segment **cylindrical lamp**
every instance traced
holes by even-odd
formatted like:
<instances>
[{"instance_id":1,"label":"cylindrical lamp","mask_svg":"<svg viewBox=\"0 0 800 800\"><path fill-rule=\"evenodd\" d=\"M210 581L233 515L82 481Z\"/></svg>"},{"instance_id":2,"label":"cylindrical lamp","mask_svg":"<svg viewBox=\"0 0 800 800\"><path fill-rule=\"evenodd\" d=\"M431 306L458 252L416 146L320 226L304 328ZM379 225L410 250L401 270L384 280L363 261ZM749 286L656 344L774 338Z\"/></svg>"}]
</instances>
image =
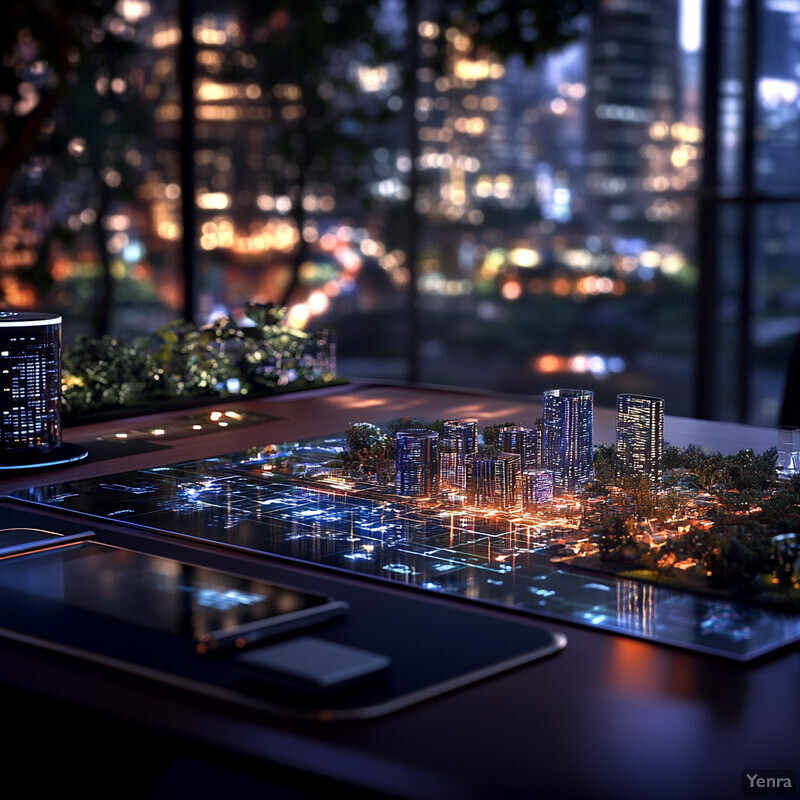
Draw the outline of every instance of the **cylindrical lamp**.
<instances>
[{"instance_id":1,"label":"cylindrical lamp","mask_svg":"<svg viewBox=\"0 0 800 800\"><path fill-rule=\"evenodd\" d=\"M38 466L75 460L71 447L67 453L61 446L61 317L52 313L0 311L0 465L8 468ZM87 453L80 447L80 458Z\"/></svg>"}]
</instances>

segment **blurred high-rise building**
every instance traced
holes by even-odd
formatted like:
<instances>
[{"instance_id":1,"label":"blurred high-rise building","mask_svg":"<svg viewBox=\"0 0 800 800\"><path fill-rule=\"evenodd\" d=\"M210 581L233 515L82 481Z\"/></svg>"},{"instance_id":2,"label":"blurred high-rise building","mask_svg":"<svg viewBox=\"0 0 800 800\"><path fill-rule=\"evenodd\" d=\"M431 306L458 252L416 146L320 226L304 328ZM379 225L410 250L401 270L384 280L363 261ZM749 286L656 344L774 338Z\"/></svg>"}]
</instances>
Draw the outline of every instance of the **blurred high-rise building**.
<instances>
[{"instance_id":1,"label":"blurred high-rise building","mask_svg":"<svg viewBox=\"0 0 800 800\"><path fill-rule=\"evenodd\" d=\"M680 220L682 208L675 195L687 188L686 169L697 156L696 133L682 123L678 38L678 0L617 0L600 3L592 18L587 45L589 69L587 92L587 212L596 233L621 234L649 239L659 238Z\"/></svg>"}]
</instances>

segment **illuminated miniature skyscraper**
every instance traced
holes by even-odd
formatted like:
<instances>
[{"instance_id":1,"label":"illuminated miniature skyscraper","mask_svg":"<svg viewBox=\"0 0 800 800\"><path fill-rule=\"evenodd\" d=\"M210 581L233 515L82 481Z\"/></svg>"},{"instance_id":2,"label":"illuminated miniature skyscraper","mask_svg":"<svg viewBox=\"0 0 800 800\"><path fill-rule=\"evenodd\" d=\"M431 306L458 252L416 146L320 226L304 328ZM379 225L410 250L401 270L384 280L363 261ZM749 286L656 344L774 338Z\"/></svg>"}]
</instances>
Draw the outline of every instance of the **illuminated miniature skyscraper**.
<instances>
[{"instance_id":1,"label":"illuminated miniature skyscraper","mask_svg":"<svg viewBox=\"0 0 800 800\"><path fill-rule=\"evenodd\" d=\"M491 503L494 491L493 482L494 467L492 457L476 454L466 456L466 487L468 500L471 505L478 506L487 506Z\"/></svg>"},{"instance_id":2,"label":"illuminated miniature skyscraper","mask_svg":"<svg viewBox=\"0 0 800 800\"><path fill-rule=\"evenodd\" d=\"M494 458L495 466L495 507L505 510L511 510L517 507L520 499L521 477L520 458L517 454L509 453L502 453Z\"/></svg>"},{"instance_id":3,"label":"illuminated miniature skyscraper","mask_svg":"<svg viewBox=\"0 0 800 800\"><path fill-rule=\"evenodd\" d=\"M466 489L466 455L476 452L478 443L477 420L449 420L444 423L444 435L440 449L440 477L442 488L457 489Z\"/></svg>"},{"instance_id":4,"label":"illuminated miniature skyscraper","mask_svg":"<svg viewBox=\"0 0 800 800\"><path fill-rule=\"evenodd\" d=\"M467 476L467 495L470 503L475 506L495 508L501 510L512 510L518 506L520 495L520 458L515 454L504 453L494 457L475 453L467 456L466 460Z\"/></svg>"},{"instance_id":5,"label":"illuminated miniature skyscraper","mask_svg":"<svg viewBox=\"0 0 800 800\"><path fill-rule=\"evenodd\" d=\"M660 398L634 394L622 394L617 396L617 421L615 470L618 478L633 474L643 474L649 477L654 484L660 482L663 475L662 457L663 451L664 401Z\"/></svg>"},{"instance_id":6,"label":"illuminated miniature skyscraper","mask_svg":"<svg viewBox=\"0 0 800 800\"><path fill-rule=\"evenodd\" d=\"M47 453L59 449L61 442L61 316L31 312L0 312L0 456L5 459Z\"/></svg>"},{"instance_id":7,"label":"illuminated miniature skyscraper","mask_svg":"<svg viewBox=\"0 0 800 800\"><path fill-rule=\"evenodd\" d=\"M541 467L553 472L554 489L556 493L572 492L582 488L591 480L593 473L593 394L590 390L557 389L546 391L543 396L544 406L543 411Z\"/></svg>"},{"instance_id":8,"label":"illuminated miniature skyscraper","mask_svg":"<svg viewBox=\"0 0 800 800\"><path fill-rule=\"evenodd\" d=\"M438 452L439 434L435 431L415 429L397 431L396 437L397 445L396 461L397 491L400 496L424 498L436 496L439 490L439 456Z\"/></svg>"},{"instance_id":9,"label":"illuminated miniature skyscraper","mask_svg":"<svg viewBox=\"0 0 800 800\"><path fill-rule=\"evenodd\" d=\"M522 503L524 511L535 511L538 506L553 500L553 474L551 470L529 469L522 473Z\"/></svg>"},{"instance_id":10,"label":"illuminated miniature skyscraper","mask_svg":"<svg viewBox=\"0 0 800 800\"><path fill-rule=\"evenodd\" d=\"M538 466L537 433L536 429L520 426L510 426L499 429L499 445L502 452L517 454L520 458L520 467L522 472Z\"/></svg>"}]
</instances>

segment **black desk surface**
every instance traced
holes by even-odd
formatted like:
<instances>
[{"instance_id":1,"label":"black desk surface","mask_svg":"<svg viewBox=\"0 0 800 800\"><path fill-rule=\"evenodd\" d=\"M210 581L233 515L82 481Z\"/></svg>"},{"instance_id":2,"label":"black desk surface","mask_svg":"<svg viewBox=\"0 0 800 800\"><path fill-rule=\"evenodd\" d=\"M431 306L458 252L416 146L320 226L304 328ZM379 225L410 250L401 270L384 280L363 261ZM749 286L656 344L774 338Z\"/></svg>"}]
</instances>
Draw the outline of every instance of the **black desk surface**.
<instances>
[{"instance_id":1,"label":"black desk surface","mask_svg":"<svg viewBox=\"0 0 800 800\"><path fill-rule=\"evenodd\" d=\"M797 726L800 709L800 648L795 646L753 663L742 664L579 627L532 621L567 634L568 647L558 654L377 719L331 723L286 721L244 708L233 708L82 660L48 655L15 643L0 643L0 698L11 743L6 746L7 762L25 770L26 788L65 787L119 797L246 796L290 798L323 797L344 786L348 796L540 798L740 798L743 771L800 768ZM120 470L231 451L249 444L334 433L355 421L381 421L404 415L435 418L472 416L484 423L538 414L537 403L460 393L363 386L244 403L266 421L236 430L179 438L158 453L134 453L52 472L9 477L0 486L3 490ZM250 575L367 594L380 604L382 595L403 597L404 587L367 585L355 578L203 546L192 546L192 561ZM718 449L765 448L772 444L772 431L673 419L667 422L667 438L676 445L700 440ZM186 544L137 533L137 548L184 558ZM125 423L105 423L66 431L67 441L113 436ZM597 414L595 440L609 442L611 415ZM168 415L135 421L139 428L170 421ZM460 602L437 596L429 602L444 604ZM119 533L123 544L132 534Z\"/></svg>"}]
</instances>

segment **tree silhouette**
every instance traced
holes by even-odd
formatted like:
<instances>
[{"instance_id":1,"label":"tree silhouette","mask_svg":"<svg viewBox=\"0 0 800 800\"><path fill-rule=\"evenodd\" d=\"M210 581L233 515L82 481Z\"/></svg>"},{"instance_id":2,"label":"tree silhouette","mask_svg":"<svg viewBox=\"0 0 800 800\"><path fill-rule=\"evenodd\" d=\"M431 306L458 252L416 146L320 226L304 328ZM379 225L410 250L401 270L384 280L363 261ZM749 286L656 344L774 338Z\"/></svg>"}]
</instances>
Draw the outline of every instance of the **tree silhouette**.
<instances>
[{"instance_id":1,"label":"tree silhouette","mask_svg":"<svg viewBox=\"0 0 800 800\"><path fill-rule=\"evenodd\" d=\"M125 19L110 0L89 4L74 0L43 0L37 4L14 2L7 9L0 37L0 101L3 113L0 117L0 208L9 215L11 194L39 208L35 240L39 263L20 278L28 278L40 291L50 285L47 254L52 241L58 237L74 247L76 231L89 231L100 261L100 278L86 312L93 319L95 335L107 332L114 301L107 217L137 182L130 177L143 165L137 147L145 116L134 112L136 102L141 102L130 58L135 52L135 23Z\"/></svg>"},{"instance_id":2,"label":"tree silhouette","mask_svg":"<svg viewBox=\"0 0 800 800\"><path fill-rule=\"evenodd\" d=\"M367 152L365 131L386 117L387 111L382 94L363 91L359 76L366 69L377 69L384 63L389 45L386 31L376 24L381 2L310 0L300 3L263 0L245 6L246 47L254 57L271 123L266 128L264 190L288 198L290 206L285 212L296 228L298 244L292 254L289 280L276 296L277 304L286 305L300 285L300 266L307 260L309 247L304 233L309 213L309 191L314 183L336 176L338 202L346 204L357 196L365 199L357 167Z\"/></svg>"},{"instance_id":3,"label":"tree silhouette","mask_svg":"<svg viewBox=\"0 0 800 800\"><path fill-rule=\"evenodd\" d=\"M635 540L631 533L628 520L622 515L615 515L603 524L592 530L602 561L620 560L627 553L633 553L635 548Z\"/></svg>"},{"instance_id":4,"label":"tree silhouette","mask_svg":"<svg viewBox=\"0 0 800 800\"><path fill-rule=\"evenodd\" d=\"M651 517L654 512L656 495L651 478L647 475L636 473L622 477L620 481L620 486L630 500L634 516L639 519Z\"/></svg>"}]
</instances>

